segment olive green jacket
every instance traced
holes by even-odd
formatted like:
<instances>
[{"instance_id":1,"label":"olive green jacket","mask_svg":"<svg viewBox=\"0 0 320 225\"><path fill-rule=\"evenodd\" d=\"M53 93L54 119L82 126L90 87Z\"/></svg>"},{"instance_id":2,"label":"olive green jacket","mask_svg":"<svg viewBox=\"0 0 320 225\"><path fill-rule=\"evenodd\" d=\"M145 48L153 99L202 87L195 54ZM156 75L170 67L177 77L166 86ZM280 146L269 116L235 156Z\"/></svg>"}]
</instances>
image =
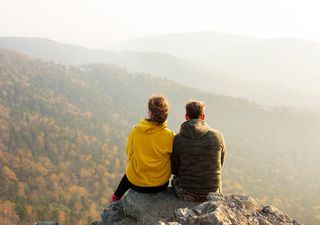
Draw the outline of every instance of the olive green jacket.
<instances>
[{"instance_id":1,"label":"olive green jacket","mask_svg":"<svg viewBox=\"0 0 320 225\"><path fill-rule=\"evenodd\" d=\"M221 190L222 182L221 174L226 152L225 142L222 135L219 131L209 128L205 121L198 119L194 119L185 122L181 125L180 132L174 137L173 151L171 158L171 165L172 173L178 178L179 186L185 190L192 193L202 195Z\"/></svg>"}]
</instances>

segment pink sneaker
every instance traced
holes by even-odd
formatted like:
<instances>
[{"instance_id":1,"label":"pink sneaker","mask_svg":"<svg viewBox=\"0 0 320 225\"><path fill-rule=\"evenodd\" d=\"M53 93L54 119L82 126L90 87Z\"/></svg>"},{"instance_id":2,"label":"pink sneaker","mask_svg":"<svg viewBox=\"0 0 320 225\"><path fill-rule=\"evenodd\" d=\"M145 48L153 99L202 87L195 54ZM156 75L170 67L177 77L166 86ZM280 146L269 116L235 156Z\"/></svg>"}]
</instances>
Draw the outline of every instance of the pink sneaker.
<instances>
[{"instance_id":1,"label":"pink sneaker","mask_svg":"<svg viewBox=\"0 0 320 225\"><path fill-rule=\"evenodd\" d=\"M117 201L121 199L121 197L119 197L113 193L110 201L110 204Z\"/></svg>"}]
</instances>

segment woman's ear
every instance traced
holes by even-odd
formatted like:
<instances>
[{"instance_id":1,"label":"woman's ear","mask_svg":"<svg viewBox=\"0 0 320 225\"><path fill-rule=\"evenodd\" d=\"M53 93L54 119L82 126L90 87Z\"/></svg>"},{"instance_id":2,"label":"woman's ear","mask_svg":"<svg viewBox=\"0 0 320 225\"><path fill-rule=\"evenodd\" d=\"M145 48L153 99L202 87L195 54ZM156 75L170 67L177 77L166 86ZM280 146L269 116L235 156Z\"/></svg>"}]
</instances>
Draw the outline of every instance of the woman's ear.
<instances>
[{"instance_id":1,"label":"woman's ear","mask_svg":"<svg viewBox=\"0 0 320 225\"><path fill-rule=\"evenodd\" d=\"M201 120L205 120L205 114L202 114L201 119Z\"/></svg>"},{"instance_id":2,"label":"woman's ear","mask_svg":"<svg viewBox=\"0 0 320 225\"><path fill-rule=\"evenodd\" d=\"M190 120L190 118L186 113L185 118L186 120Z\"/></svg>"}]
</instances>

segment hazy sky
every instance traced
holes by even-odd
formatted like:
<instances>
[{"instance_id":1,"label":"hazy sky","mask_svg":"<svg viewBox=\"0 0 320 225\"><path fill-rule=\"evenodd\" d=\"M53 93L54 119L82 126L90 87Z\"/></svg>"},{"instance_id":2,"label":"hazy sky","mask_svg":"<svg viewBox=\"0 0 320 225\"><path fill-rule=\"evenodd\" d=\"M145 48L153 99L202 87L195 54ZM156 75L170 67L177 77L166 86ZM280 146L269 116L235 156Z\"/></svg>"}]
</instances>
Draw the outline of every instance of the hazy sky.
<instances>
[{"instance_id":1,"label":"hazy sky","mask_svg":"<svg viewBox=\"0 0 320 225\"><path fill-rule=\"evenodd\" d=\"M57 41L82 45L89 47L106 47L114 43L141 36L146 36L164 33L183 32L191 32L207 30L240 34L247 34L265 38L276 37L285 37L289 36L306 38L320 41L320 1L303 0L186 0L104 0L0 0L0 36L32 36L49 38Z\"/></svg>"}]
</instances>

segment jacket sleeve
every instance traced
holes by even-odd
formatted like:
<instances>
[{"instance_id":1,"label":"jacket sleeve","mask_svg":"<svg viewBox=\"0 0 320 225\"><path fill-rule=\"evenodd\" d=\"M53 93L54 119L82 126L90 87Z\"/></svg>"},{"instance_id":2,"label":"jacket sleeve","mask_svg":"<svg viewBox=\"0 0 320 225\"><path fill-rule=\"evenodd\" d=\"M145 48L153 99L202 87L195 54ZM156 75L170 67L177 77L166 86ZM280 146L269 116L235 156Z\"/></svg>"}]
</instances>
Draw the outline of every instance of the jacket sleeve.
<instances>
[{"instance_id":1,"label":"jacket sleeve","mask_svg":"<svg viewBox=\"0 0 320 225\"><path fill-rule=\"evenodd\" d=\"M128 161L130 161L133 154L133 142L134 130L133 128L129 135L127 144L126 149L126 153Z\"/></svg>"},{"instance_id":2,"label":"jacket sleeve","mask_svg":"<svg viewBox=\"0 0 320 225\"><path fill-rule=\"evenodd\" d=\"M226 146L224 138L222 134L221 133L220 131L221 141L221 146L222 144L221 150L221 167L223 167L225 159L226 153Z\"/></svg>"},{"instance_id":3,"label":"jacket sleeve","mask_svg":"<svg viewBox=\"0 0 320 225\"><path fill-rule=\"evenodd\" d=\"M173 151L171 155L171 166L172 174L176 176L180 175L178 173L180 165L180 161L179 157L177 153L176 142L176 138L174 138L173 147Z\"/></svg>"}]
</instances>

